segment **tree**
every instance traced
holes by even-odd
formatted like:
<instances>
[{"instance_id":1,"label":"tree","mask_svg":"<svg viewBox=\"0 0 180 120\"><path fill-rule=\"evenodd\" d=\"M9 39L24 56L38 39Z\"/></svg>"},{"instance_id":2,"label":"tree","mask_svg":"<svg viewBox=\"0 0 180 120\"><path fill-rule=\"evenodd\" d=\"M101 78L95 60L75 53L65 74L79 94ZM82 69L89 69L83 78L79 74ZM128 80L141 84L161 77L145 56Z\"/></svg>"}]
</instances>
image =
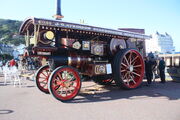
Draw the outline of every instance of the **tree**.
<instances>
[{"instance_id":1,"label":"tree","mask_svg":"<svg viewBox=\"0 0 180 120\"><path fill-rule=\"evenodd\" d=\"M0 19L0 43L8 44L12 44L18 46L16 45L25 44L25 42L24 38L18 35L18 33L20 26L22 23L21 21L14 20L10 20ZM15 36L17 37L14 37Z\"/></svg>"}]
</instances>

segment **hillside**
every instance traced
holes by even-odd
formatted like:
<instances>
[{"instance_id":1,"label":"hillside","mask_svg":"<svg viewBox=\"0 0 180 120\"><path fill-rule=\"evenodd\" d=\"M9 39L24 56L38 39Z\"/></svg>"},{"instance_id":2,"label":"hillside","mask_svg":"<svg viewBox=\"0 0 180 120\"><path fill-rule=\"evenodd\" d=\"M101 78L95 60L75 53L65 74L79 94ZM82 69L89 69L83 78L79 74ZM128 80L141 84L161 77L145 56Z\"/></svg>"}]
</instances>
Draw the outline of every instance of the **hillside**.
<instances>
[{"instance_id":1,"label":"hillside","mask_svg":"<svg viewBox=\"0 0 180 120\"><path fill-rule=\"evenodd\" d=\"M0 43L9 44L17 45L22 44L24 44L25 43L24 38L18 35L18 33L20 26L22 22L21 21L13 20L0 19Z\"/></svg>"}]
</instances>

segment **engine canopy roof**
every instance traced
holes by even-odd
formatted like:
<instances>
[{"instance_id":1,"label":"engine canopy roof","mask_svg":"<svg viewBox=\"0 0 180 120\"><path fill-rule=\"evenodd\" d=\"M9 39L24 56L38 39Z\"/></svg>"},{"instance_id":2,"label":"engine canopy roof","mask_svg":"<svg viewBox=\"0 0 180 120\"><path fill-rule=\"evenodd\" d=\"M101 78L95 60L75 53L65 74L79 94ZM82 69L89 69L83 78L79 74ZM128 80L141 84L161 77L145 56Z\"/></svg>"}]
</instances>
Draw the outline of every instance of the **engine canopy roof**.
<instances>
[{"instance_id":1,"label":"engine canopy roof","mask_svg":"<svg viewBox=\"0 0 180 120\"><path fill-rule=\"evenodd\" d=\"M119 36L124 37L130 38L143 39L150 39L151 37L147 35L133 32L131 32L123 30L117 30L105 28L98 27L86 25L74 23L66 22L59 20L52 20L39 18L31 17L29 18L27 18L22 24L19 31L20 35L25 35L27 33L27 29L31 34L34 30L34 26L39 25L45 27L47 27L60 28L77 30L91 32L107 34Z\"/></svg>"}]
</instances>

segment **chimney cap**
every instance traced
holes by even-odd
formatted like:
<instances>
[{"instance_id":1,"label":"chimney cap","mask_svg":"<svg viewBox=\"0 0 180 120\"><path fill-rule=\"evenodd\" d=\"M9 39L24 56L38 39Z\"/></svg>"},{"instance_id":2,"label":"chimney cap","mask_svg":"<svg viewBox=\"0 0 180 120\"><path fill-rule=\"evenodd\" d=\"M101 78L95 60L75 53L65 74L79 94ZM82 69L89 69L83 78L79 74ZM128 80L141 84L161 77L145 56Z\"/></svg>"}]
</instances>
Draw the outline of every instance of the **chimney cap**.
<instances>
[{"instance_id":1,"label":"chimney cap","mask_svg":"<svg viewBox=\"0 0 180 120\"><path fill-rule=\"evenodd\" d=\"M53 18L55 18L57 20L62 20L60 19L64 18L64 16L58 15L54 15Z\"/></svg>"}]
</instances>

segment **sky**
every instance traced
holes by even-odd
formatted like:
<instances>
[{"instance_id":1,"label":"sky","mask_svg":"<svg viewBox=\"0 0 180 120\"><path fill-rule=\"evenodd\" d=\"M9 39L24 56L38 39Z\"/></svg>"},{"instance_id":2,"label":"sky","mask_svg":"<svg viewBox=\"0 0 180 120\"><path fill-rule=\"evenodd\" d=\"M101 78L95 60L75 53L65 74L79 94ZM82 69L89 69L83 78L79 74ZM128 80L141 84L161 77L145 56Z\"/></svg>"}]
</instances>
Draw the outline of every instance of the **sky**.
<instances>
[{"instance_id":1,"label":"sky","mask_svg":"<svg viewBox=\"0 0 180 120\"><path fill-rule=\"evenodd\" d=\"M84 20L85 24L101 27L111 28L115 29L120 28L141 28L145 29L146 34L149 35L157 31L162 34L166 32L172 36L174 44L176 51L180 51L180 0L61 0L62 14L64 16L63 21L73 22L80 23L80 20ZM56 0L0 0L0 19L8 19L19 20L23 21L26 18L30 16L41 18L53 19L52 17L56 12Z\"/></svg>"}]
</instances>

